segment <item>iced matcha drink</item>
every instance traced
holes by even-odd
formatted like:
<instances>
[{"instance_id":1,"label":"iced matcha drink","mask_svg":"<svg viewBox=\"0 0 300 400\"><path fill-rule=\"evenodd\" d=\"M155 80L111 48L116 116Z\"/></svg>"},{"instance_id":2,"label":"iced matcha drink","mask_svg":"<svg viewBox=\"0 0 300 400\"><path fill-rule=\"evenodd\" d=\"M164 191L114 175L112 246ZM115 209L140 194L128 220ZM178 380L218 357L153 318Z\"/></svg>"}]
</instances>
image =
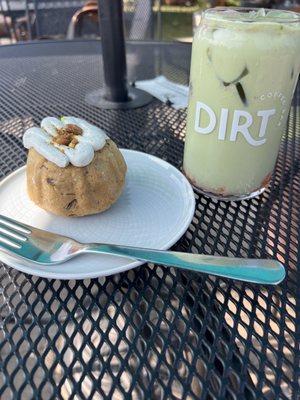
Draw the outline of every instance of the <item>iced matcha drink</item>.
<instances>
[{"instance_id":1,"label":"iced matcha drink","mask_svg":"<svg viewBox=\"0 0 300 400\"><path fill-rule=\"evenodd\" d=\"M191 65L190 90L184 160L184 172L191 182L202 192L224 199L237 199L248 198L261 193L269 182L277 157L282 134L285 130L292 97L297 83L300 69L300 14L276 10L252 9L222 9L218 8L205 11L202 17L201 24L194 36Z\"/></svg>"}]
</instances>

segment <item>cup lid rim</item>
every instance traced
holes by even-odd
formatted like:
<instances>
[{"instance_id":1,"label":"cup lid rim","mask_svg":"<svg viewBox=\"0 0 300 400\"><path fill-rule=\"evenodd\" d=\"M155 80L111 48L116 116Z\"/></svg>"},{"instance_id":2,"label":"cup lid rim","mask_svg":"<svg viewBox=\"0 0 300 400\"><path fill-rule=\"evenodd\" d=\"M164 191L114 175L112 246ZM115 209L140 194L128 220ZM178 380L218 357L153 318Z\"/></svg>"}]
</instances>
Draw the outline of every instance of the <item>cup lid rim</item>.
<instances>
[{"instance_id":1,"label":"cup lid rim","mask_svg":"<svg viewBox=\"0 0 300 400\"><path fill-rule=\"evenodd\" d=\"M266 12L266 16L260 15L255 17L249 13L253 12L257 12L263 9L256 7L216 7L207 9L203 12L203 16L207 18L217 16L224 16L219 20L235 22L263 23L267 22L272 23L288 24L293 23L300 23L300 13L288 10L275 9L263 8ZM240 18L236 18L238 14L234 13L230 13L230 11L234 11L239 13ZM273 13L272 17L267 17L268 11ZM290 15L290 18L286 17L282 18L282 14ZM275 16L275 11L278 11L278 17Z\"/></svg>"}]
</instances>

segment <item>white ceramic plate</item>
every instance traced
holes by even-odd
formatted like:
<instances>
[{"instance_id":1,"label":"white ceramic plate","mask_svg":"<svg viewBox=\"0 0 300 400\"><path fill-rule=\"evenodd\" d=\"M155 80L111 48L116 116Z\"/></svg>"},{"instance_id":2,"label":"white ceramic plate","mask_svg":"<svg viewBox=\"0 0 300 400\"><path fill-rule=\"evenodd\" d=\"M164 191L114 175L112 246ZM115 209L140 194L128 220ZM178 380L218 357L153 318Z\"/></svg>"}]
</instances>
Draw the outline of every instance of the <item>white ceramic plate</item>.
<instances>
[{"instance_id":1,"label":"white ceramic plate","mask_svg":"<svg viewBox=\"0 0 300 400\"><path fill-rule=\"evenodd\" d=\"M122 150L128 167L125 189L119 200L107 211L97 215L78 218L66 218L53 215L39 208L28 198L26 188L26 168L22 167L4 179L0 184L0 213L36 227L72 237L82 242L95 242L112 243L158 249L168 249L182 236L188 227L193 217L195 206L195 201L192 188L184 176L175 168L166 162L156 157L132 150ZM0 259L8 265L26 273L47 278L66 279L79 279L92 278L109 275L128 270L143 263L123 258L105 255L82 255L63 264L51 266L44 266L17 259L0 251Z\"/></svg>"}]
</instances>

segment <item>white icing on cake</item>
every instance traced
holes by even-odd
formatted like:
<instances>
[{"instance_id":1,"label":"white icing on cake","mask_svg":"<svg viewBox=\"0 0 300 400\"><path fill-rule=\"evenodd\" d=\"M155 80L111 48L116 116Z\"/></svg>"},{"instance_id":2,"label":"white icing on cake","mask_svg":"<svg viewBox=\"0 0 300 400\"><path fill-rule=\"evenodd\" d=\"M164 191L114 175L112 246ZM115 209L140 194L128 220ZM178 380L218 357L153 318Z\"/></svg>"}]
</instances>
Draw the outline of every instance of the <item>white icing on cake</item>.
<instances>
[{"instance_id":1,"label":"white icing on cake","mask_svg":"<svg viewBox=\"0 0 300 400\"><path fill-rule=\"evenodd\" d=\"M52 117L46 117L41 122L41 128L36 127L30 128L24 133L23 140L24 147L28 149L33 148L40 154L48 160L60 167L65 167L70 163L75 166L80 167L88 166L94 157L94 152L99 150L104 147L108 137L103 130L93 125L82 119L70 116L59 119ZM74 135L78 142L73 149L68 146L57 144L53 140L58 134L57 130L64 128L69 124L76 125L82 129L82 135Z\"/></svg>"}]
</instances>

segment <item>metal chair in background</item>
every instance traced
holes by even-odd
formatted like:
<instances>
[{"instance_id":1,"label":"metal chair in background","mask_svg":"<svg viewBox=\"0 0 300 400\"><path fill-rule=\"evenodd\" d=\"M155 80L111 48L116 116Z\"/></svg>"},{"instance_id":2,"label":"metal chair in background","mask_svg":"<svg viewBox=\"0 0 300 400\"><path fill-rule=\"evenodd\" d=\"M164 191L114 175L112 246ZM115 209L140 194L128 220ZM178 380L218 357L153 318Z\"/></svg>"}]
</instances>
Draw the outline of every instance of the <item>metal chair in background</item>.
<instances>
[{"instance_id":1,"label":"metal chair in background","mask_svg":"<svg viewBox=\"0 0 300 400\"><path fill-rule=\"evenodd\" d=\"M82 36L83 28L86 21L91 22L96 28L96 32L98 32L98 36L100 34L99 30L98 19L98 4L97 0L88 0L81 9L80 9L73 15L67 31L67 39L71 40Z\"/></svg>"},{"instance_id":2,"label":"metal chair in background","mask_svg":"<svg viewBox=\"0 0 300 400\"><path fill-rule=\"evenodd\" d=\"M13 26L15 26L16 36L16 40L30 40L53 39L65 39L67 31L68 23L75 11L84 4L83 0L74 0L70 1L66 0L56 0L39 2L38 0L26 0L21 2L14 2L14 10L12 10L13 18Z\"/></svg>"},{"instance_id":3,"label":"metal chair in background","mask_svg":"<svg viewBox=\"0 0 300 400\"><path fill-rule=\"evenodd\" d=\"M67 33L68 23L70 19L76 10L83 5L83 0L75 0L71 1L65 0L55 0L39 2L38 0L25 0L25 15L29 21L28 26L28 31L31 31L31 36L30 33L28 38L37 40L48 39L65 39ZM34 18L31 18L31 13L34 13Z\"/></svg>"},{"instance_id":4,"label":"metal chair in background","mask_svg":"<svg viewBox=\"0 0 300 400\"><path fill-rule=\"evenodd\" d=\"M3 0L1 1L0 2L0 44L12 43L16 41L16 33L15 28L12 17L10 11L10 7L9 0Z\"/></svg>"},{"instance_id":5,"label":"metal chair in background","mask_svg":"<svg viewBox=\"0 0 300 400\"><path fill-rule=\"evenodd\" d=\"M26 0L18 2L9 0L0 0L0 44L9 42L48 39L74 39L80 37L97 37L101 36L101 26L99 31L98 12L98 0L76 0L72 1L62 0L45 1L41 2L37 0ZM155 39L154 25L155 26L153 6L154 0L133 0L129 2L124 2L124 16L125 36L131 40L136 40Z\"/></svg>"},{"instance_id":6,"label":"metal chair in background","mask_svg":"<svg viewBox=\"0 0 300 400\"><path fill-rule=\"evenodd\" d=\"M126 36L132 40L143 40L149 38L153 39L153 12L152 10L153 0L136 0L131 5L130 10L125 10L125 22ZM99 33L98 16L98 0L88 0L79 11L76 11L72 18L67 31L67 39L71 40L77 37L83 37L85 26L89 24L90 26L90 32L95 36L99 36L101 33L101 26ZM92 31L91 25L95 25Z\"/></svg>"},{"instance_id":7,"label":"metal chair in background","mask_svg":"<svg viewBox=\"0 0 300 400\"><path fill-rule=\"evenodd\" d=\"M7 39L11 42L16 41L22 41L48 39L73 39L77 37L99 37L101 34L101 26L99 32L98 13L98 0L71 0L43 0L45 1L31 0L16 1L10 0L0 0L0 45L3 38ZM160 5L156 11L153 6L156 4L161 4L163 0L124 0L124 17L125 37L131 40L153 40L161 37L161 28Z\"/></svg>"}]
</instances>

